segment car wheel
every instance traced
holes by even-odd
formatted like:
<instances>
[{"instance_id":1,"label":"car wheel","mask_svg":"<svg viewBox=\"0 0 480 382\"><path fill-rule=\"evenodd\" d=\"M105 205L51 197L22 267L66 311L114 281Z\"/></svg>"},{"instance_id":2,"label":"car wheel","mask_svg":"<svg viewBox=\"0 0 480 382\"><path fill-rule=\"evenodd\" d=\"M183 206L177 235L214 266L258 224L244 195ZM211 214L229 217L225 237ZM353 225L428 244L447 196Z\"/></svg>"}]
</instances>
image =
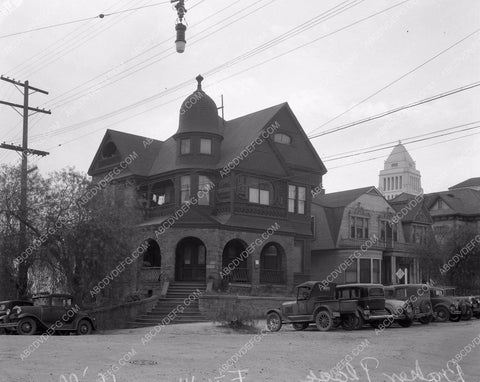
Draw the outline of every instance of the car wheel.
<instances>
[{"instance_id":1,"label":"car wheel","mask_svg":"<svg viewBox=\"0 0 480 382\"><path fill-rule=\"evenodd\" d=\"M78 323L77 330L77 334L80 335L87 335L91 334L93 329L92 324L87 320L83 319Z\"/></svg>"},{"instance_id":2,"label":"car wheel","mask_svg":"<svg viewBox=\"0 0 480 382\"><path fill-rule=\"evenodd\" d=\"M307 322L301 322L297 323L293 323L292 325L294 329L294 330L299 331L305 330L309 325L309 323Z\"/></svg>"},{"instance_id":3,"label":"car wheel","mask_svg":"<svg viewBox=\"0 0 480 382\"><path fill-rule=\"evenodd\" d=\"M410 327L412 325L413 321L409 319L401 319L403 320L398 320L399 325L403 327Z\"/></svg>"},{"instance_id":4,"label":"car wheel","mask_svg":"<svg viewBox=\"0 0 480 382\"><path fill-rule=\"evenodd\" d=\"M268 330L272 332L276 332L280 330L282 326L282 320L279 314L275 312L272 312L267 315L267 326Z\"/></svg>"},{"instance_id":5,"label":"car wheel","mask_svg":"<svg viewBox=\"0 0 480 382\"><path fill-rule=\"evenodd\" d=\"M432 316L424 316L419 319L419 322L422 324L427 325L431 322L432 318Z\"/></svg>"},{"instance_id":6,"label":"car wheel","mask_svg":"<svg viewBox=\"0 0 480 382\"><path fill-rule=\"evenodd\" d=\"M17 331L20 335L32 335L36 333L37 329L37 324L35 320L33 318L27 317L28 318L23 318L18 322Z\"/></svg>"},{"instance_id":7,"label":"car wheel","mask_svg":"<svg viewBox=\"0 0 480 382\"><path fill-rule=\"evenodd\" d=\"M446 308L442 306L435 308L435 310L436 315L435 320L439 322L445 322L449 320L450 318L450 313L447 308Z\"/></svg>"},{"instance_id":8,"label":"car wheel","mask_svg":"<svg viewBox=\"0 0 480 382\"><path fill-rule=\"evenodd\" d=\"M465 314L464 313L461 317L461 320L467 321L471 319L473 315L472 309L469 307L467 307Z\"/></svg>"},{"instance_id":9,"label":"car wheel","mask_svg":"<svg viewBox=\"0 0 480 382\"><path fill-rule=\"evenodd\" d=\"M450 320L452 322L459 322L462 316L463 315L450 315L449 321Z\"/></svg>"},{"instance_id":10,"label":"car wheel","mask_svg":"<svg viewBox=\"0 0 480 382\"><path fill-rule=\"evenodd\" d=\"M315 322L318 329L318 330L323 331L328 331L332 328L333 324L333 319L330 314L327 310L322 310L317 313L317 314L315 318Z\"/></svg>"}]
</instances>

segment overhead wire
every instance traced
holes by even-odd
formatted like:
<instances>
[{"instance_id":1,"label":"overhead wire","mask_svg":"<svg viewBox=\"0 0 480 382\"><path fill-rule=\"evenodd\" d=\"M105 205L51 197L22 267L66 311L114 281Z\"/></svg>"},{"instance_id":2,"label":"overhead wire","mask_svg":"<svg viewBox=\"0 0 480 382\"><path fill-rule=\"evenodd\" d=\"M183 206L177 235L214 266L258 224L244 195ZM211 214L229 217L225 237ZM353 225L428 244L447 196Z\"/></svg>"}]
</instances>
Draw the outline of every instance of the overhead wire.
<instances>
[{"instance_id":1,"label":"overhead wire","mask_svg":"<svg viewBox=\"0 0 480 382\"><path fill-rule=\"evenodd\" d=\"M38 31L72 24L86 21L96 19L101 19L105 17L127 12L138 10L144 8L156 6L164 4L169 4L171 1L164 1L155 4L137 7L109 13L101 14L94 16L73 20L66 22L58 23L36 28L33 28L28 30L11 33L10 34L0 35L0 39L6 38Z\"/></svg>"}]
</instances>

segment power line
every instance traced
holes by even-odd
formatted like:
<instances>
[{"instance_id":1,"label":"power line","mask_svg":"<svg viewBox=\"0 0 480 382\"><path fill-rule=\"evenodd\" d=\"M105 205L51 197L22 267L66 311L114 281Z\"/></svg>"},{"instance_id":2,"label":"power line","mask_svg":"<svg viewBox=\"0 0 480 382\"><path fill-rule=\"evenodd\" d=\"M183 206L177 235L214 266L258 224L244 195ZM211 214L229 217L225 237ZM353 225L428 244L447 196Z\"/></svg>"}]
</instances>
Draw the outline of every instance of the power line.
<instances>
[{"instance_id":1,"label":"power line","mask_svg":"<svg viewBox=\"0 0 480 382\"><path fill-rule=\"evenodd\" d=\"M53 131L49 134L50 136L54 134L62 133L74 128L78 128L82 126L102 120L123 112L130 110L132 108L137 107L145 103L150 102L156 99L164 96L191 84L191 80L187 80L182 83L177 85L174 87L156 94L152 96L139 101L126 107L110 113L97 117L91 119L87 121L82 122L59 129ZM211 74L215 72L215 73L233 65L229 62L223 64L214 68L207 72ZM389 9L393 8L392 6L381 12L378 12L373 15L376 15L382 13ZM335 13L332 15L328 15L331 17L335 16L339 13ZM365 20L372 17L372 15L362 20ZM331 10L324 12L325 15ZM410 0L406 0L405 2Z\"/></svg>"},{"instance_id":2,"label":"power line","mask_svg":"<svg viewBox=\"0 0 480 382\"><path fill-rule=\"evenodd\" d=\"M386 111L363 119L353 122L319 133L309 136L310 139L314 139L325 135L330 134L347 129L354 126L374 120L378 119L391 114L407 109L427 103L431 102L438 99L444 98L448 96L480 86L480 81L479 81L454 89L445 92L420 100L414 102L409 104Z\"/></svg>"},{"instance_id":3,"label":"power line","mask_svg":"<svg viewBox=\"0 0 480 382\"><path fill-rule=\"evenodd\" d=\"M461 132L473 130L480 128L480 125L476 125L478 126L469 127L455 131L439 134L429 137L421 138L413 140L409 142L403 142L403 139L401 144L405 145L433 139L454 134ZM387 149L393 148L397 145L392 145L379 148L368 150L363 151L358 153L347 155L325 160L323 161L325 162L343 159L366 154L373 152L380 151ZM408 140L409 138L405 138Z\"/></svg>"},{"instance_id":4,"label":"power line","mask_svg":"<svg viewBox=\"0 0 480 382\"><path fill-rule=\"evenodd\" d=\"M351 150L335 154L328 155L324 156L322 160L332 159L343 155L355 153L374 148L377 148L399 142L395 140L372 146L369 147ZM442 132L446 131L450 131L461 127L468 126L473 124L480 123L480 120L475 121L447 128L433 131L408 138L404 139L413 139L428 136L433 134Z\"/></svg>"},{"instance_id":5,"label":"power line","mask_svg":"<svg viewBox=\"0 0 480 382\"><path fill-rule=\"evenodd\" d=\"M329 123L339 118L363 103L372 98L383 91L416 71L450 50L464 41L478 33L480 30L480 28L474 31L441 51L432 57L420 64L386 85L375 92L349 108L343 112L330 119L312 131L313 132L323 127Z\"/></svg>"},{"instance_id":6,"label":"power line","mask_svg":"<svg viewBox=\"0 0 480 382\"><path fill-rule=\"evenodd\" d=\"M441 141L432 143L427 145L411 148L410 151L414 151L425 148L444 143L452 142L453 141L468 137L473 136L480 134L480 132L476 132L476 133L469 134L454 138ZM346 167L375 160L388 157L391 154L386 154L388 155L384 155L370 158L345 164L329 168L328 171L335 169Z\"/></svg>"},{"instance_id":7,"label":"power line","mask_svg":"<svg viewBox=\"0 0 480 382\"><path fill-rule=\"evenodd\" d=\"M56 24L49 25L18 32L13 33L4 35L0 35L0 39L38 31L68 25L95 19L102 19L105 17L114 15L126 12L129 12L141 9L170 3L170 1L165 1L153 4L119 11L103 14L102 13L96 16L89 17L70 21Z\"/></svg>"}]
</instances>

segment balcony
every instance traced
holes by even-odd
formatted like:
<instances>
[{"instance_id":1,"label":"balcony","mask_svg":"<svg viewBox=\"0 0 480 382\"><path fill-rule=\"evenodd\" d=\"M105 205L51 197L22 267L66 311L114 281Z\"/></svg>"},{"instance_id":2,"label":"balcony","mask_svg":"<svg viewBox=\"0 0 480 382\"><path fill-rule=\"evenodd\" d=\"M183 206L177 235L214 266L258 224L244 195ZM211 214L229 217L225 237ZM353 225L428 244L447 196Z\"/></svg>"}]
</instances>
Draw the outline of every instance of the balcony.
<instances>
[{"instance_id":1,"label":"balcony","mask_svg":"<svg viewBox=\"0 0 480 382\"><path fill-rule=\"evenodd\" d=\"M415 247L415 245L411 243L406 243L389 240L388 241L379 239L375 241L372 239L361 239L345 238L341 238L339 242L339 248L348 248L359 249L367 247L368 249L385 251L385 250L405 252L411 252ZM370 244L373 242L373 245Z\"/></svg>"},{"instance_id":2,"label":"balcony","mask_svg":"<svg viewBox=\"0 0 480 382\"><path fill-rule=\"evenodd\" d=\"M250 281L250 273L248 269L244 268L236 268L232 270L231 270L229 274L225 277L229 282L234 283L249 283Z\"/></svg>"}]
</instances>

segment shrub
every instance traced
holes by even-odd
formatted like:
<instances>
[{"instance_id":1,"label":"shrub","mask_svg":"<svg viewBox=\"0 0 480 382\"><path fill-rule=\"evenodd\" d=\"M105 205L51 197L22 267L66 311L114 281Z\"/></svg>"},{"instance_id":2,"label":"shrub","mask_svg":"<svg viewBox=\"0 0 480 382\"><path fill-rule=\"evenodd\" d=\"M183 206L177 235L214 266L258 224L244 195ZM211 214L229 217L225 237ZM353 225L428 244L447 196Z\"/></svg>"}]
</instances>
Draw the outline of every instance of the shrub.
<instances>
[{"instance_id":1,"label":"shrub","mask_svg":"<svg viewBox=\"0 0 480 382\"><path fill-rule=\"evenodd\" d=\"M256 317L257 317L255 310L248 307L245 303L241 303L239 299L223 299L218 301L215 307L206 312L206 315L209 320L216 322L234 329L241 329L255 327L257 323Z\"/></svg>"}]
</instances>

